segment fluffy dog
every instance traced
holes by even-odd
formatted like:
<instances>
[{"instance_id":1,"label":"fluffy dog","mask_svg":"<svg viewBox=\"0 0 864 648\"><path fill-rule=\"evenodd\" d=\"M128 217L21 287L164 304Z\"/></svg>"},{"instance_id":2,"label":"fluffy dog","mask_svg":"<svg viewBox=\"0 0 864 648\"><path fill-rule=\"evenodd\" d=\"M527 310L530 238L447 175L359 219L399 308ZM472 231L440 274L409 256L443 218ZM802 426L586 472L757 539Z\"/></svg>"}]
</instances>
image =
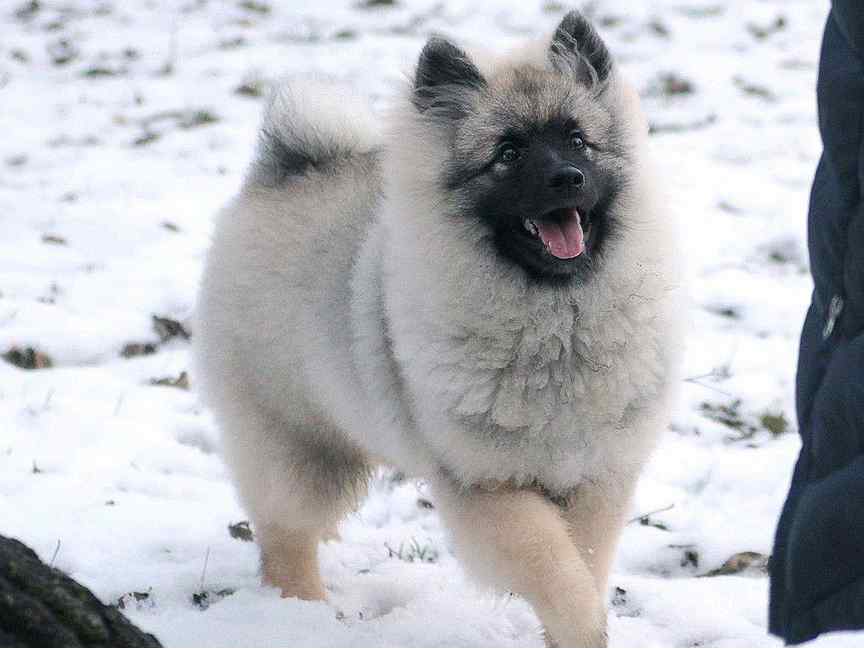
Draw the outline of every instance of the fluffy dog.
<instances>
[{"instance_id":1,"label":"fluffy dog","mask_svg":"<svg viewBox=\"0 0 864 648\"><path fill-rule=\"evenodd\" d=\"M386 118L383 135L366 103L348 89L322 81L292 82L277 91L265 116L260 149L240 192L219 217L200 292L197 346L200 382L222 432L225 457L258 535L265 579L288 596L319 600L325 596L316 559L317 544L358 501L373 467L385 462L428 480L467 569L491 585L521 594L533 605L551 640L564 648L605 647L605 597L609 567L637 476L665 422L679 338L673 229L646 154L647 127L635 91L623 80L603 42L584 17L573 11L562 20L551 39L502 57L473 57L448 40L433 37L423 48L412 81Z\"/></svg>"}]
</instances>

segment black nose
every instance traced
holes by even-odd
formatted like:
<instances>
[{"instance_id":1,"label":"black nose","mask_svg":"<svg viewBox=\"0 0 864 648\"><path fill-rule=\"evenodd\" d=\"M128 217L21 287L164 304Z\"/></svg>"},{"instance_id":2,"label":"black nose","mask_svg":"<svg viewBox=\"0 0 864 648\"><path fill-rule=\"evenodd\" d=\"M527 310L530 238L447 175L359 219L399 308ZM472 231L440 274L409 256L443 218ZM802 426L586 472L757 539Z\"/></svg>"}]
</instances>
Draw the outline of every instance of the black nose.
<instances>
[{"instance_id":1,"label":"black nose","mask_svg":"<svg viewBox=\"0 0 864 648\"><path fill-rule=\"evenodd\" d=\"M567 165L562 167L551 176L549 180L549 186L557 189L578 188L582 187L585 182L585 176L579 169L571 165Z\"/></svg>"}]
</instances>

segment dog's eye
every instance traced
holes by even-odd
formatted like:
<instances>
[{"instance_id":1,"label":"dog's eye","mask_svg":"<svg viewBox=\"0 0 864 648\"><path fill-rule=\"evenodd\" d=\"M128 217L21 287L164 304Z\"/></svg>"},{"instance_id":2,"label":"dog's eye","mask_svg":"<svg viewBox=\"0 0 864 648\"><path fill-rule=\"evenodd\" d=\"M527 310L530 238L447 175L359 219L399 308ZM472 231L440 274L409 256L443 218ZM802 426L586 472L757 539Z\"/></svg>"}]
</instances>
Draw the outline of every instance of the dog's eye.
<instances>
[{"instance_id":1,"label":"dog's eye","mask_svg":"<svg viewBox=\"0 0 864 648\"><path fill-rule=\"evenodd\" d=\"M570 144L573 148L578 150L584 148L586 144L581 132L577 130L575 130L570 133Z\"/></svg>"},{"instance_id":2,"label":"dog's eye","mask_svg":"<svg viewBox=\"0 0 864 648\"><path fill-rule=\"evenodd\" d=\"M510 144L504 146L499 150L498 157L498 161L507 164L511 163L517 160L521 155L520 151L514 146Z\"/></svg>"}]
</instances>

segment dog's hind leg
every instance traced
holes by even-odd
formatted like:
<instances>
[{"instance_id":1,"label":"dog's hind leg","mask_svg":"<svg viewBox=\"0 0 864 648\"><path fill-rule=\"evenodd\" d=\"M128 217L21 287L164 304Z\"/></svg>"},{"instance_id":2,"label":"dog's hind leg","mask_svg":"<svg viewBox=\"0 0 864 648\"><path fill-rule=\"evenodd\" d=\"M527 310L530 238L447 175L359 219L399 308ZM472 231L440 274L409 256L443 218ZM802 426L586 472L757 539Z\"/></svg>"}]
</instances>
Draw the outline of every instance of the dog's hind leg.
<instances>
[{"instance_id":1,"label":"dog's hind leg","mask_svg":"<svg viewBox=\"0 0 864 648\"><path fill-rule=\"evenodd\" d=\"M240 497L252 521L261 553L263 581L280 589L283 597L296 597L310 600L323 599L325 595L318 564L318 543L333 532L339 520L358 503L365 491L369 470L365 455L342 437L338 431L311 417L289 423L257 412L239 419L222 421L226 460L234 475ZM239 430L229 423L239 423Z\"/></svg>"},{"instance_id":2,"label":"dog's hind leg","mask_svg":"<svg viewBox=\"0 0 864 648\"><path fill-rule=\"evenodd\" d=\"M266 523L257 528L258 541L261 551L261 561L264 584L280 588L282 597L295 597L306 600L321 600L325 598L325 590L320 576L317 553L319 534L314 530L294 530L277 523Z\"/></svg>"},{"instance_id":3,"label":"dog's hind leg","mask_svg":"<svg viewBox=\"0 0 864 648\"><path fill-rule=\"evenodd\" d=\"M500 589L520 594L532 604L552 643L563 648L603 648L607 646L605 608L588 565L572 540L559 506L535 490L500 487L492 489L460 487L443 478L436 486L440 513L451 530L466 568L484 581Z\"/></svg>"}]
</instances>

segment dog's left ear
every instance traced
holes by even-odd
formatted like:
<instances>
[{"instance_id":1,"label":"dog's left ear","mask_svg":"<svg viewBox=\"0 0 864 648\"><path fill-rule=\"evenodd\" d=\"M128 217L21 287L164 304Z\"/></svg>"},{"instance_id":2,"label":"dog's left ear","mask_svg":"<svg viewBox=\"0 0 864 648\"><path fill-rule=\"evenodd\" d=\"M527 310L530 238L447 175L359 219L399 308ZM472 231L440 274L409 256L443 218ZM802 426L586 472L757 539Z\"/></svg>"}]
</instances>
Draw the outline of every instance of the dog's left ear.
<instances>
[{"instance_id":1,"label":"dog's left ear","mask_svg":"<svg viewBox=\"0 0 864 648\"><path fill-rule=\"evenodd\" d=\"M602 90L608 79L613 66L613 60L605 44L589 21L579 11L573 10L564 16L555 33L551 42L549 55L554 66L562 73L576 73L582 82Z\"/></svg>"}]
</instances>

